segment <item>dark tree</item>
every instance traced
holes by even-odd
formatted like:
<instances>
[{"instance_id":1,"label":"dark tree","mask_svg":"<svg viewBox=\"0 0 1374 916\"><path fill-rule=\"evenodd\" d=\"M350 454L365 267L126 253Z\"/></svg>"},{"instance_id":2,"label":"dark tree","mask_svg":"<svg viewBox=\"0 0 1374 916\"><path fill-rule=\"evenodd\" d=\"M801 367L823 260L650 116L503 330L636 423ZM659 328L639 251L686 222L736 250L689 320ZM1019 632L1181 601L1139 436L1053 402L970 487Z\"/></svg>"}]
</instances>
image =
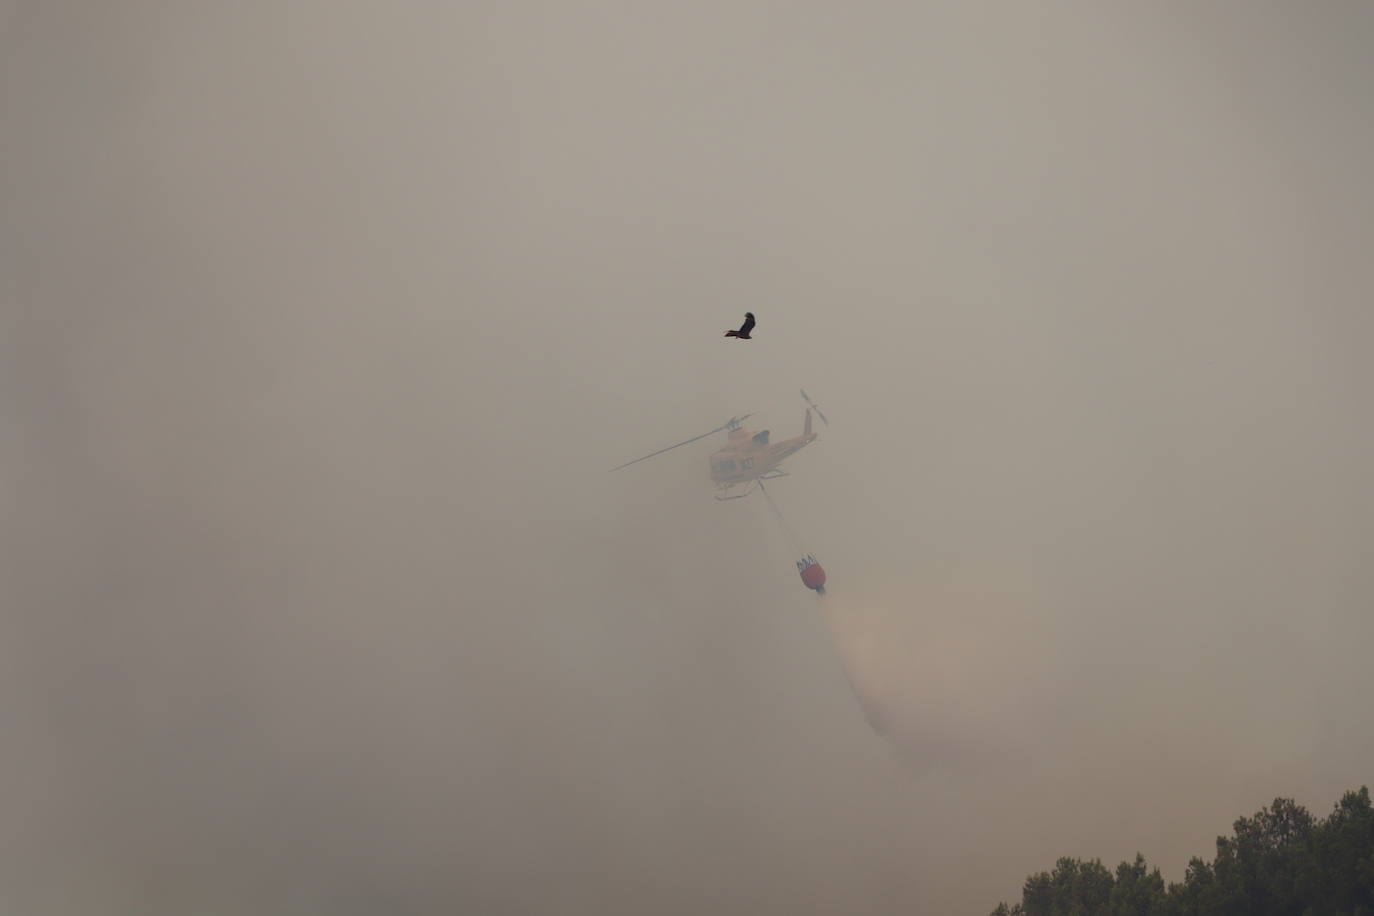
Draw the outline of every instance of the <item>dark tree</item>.
<instances>
[{"instance_id":1,"label":"dark tree","mask_svg":"<svg viewBox=\"0 0 1374 916\"><path fill-rule=\"evenodd\" d=\"M1158 868L1148 870L1144 856L1138 853L1133 863L1123 862L1117 867L1114 884L1111 890L1109 912L1114 916L1157 916L1166 912L1166 886Z\"/></svg>"},{"instance_id":2,"label":"dark tree","mask_svg":"<svg viewBox=\"0 0 1374 916\"><path fill-rule=\"evenodd\" d=\"M992 916L1280 916L1374 916L1374 809L1367 786L1345 794L1328 818L1318 820L1293 800L1280 798L1251 817L1243 817L1234 822L1232 835L1217 838L1215 857L1211 863L1195 857L1189 862L1183 881L1166 885L1157 867L1151 870L1141 854L1110 872L1097 860L1059 859L1053 871L1036 873L1026 880L1019 905L1000 904Z\"/></svg>"}]
</instances>

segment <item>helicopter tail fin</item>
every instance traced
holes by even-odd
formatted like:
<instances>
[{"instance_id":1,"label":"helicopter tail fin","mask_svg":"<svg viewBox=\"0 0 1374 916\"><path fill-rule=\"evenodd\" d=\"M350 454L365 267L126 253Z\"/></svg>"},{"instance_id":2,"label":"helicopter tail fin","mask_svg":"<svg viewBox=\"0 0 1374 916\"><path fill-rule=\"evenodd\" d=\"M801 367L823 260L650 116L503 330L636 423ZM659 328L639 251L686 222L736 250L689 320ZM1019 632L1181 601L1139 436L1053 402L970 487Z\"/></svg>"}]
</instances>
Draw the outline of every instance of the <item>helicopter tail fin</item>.
<instances>
[{"instance_id":1,"label":"helicopter tail fin","mask_svg":"<svg viewBox=\"0 0 1374 916\"><path fill-rule=\"evenodd\" d=\"M804 430L803 435L808 436L812 435L812 412L810 408L808 408L805 414Z\"/></svg>"}]
</instances>

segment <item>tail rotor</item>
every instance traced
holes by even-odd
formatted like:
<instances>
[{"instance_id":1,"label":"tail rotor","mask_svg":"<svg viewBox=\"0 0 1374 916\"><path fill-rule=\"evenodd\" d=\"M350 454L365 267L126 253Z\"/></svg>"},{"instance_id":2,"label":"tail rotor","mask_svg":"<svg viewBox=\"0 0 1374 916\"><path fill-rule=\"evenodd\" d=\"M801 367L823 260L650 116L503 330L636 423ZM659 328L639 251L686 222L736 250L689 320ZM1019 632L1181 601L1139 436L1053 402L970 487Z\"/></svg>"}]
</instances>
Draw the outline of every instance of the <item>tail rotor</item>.
<instances>
[{"instance_id":1,"label":"tail rotor","mask_svg":"<svg viewBox=\"0 0 1374 916\"><path fill-rule=\"evenodd\" d=\"M803 388L800 391L801 396L808 405L808 409L814 411L828 428L829 423L828 420L818 407L807 394Z\"/></svg>"}]
</instances>

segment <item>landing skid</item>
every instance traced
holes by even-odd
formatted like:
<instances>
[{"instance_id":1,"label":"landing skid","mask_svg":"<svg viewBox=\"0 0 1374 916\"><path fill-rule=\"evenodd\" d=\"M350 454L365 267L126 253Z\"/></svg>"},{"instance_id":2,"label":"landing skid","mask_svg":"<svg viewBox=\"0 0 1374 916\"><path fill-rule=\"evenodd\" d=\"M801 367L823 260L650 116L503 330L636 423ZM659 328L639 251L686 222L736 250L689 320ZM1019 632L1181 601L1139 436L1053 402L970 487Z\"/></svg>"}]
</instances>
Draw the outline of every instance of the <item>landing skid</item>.
<instances>
[{"instance_id":1,"label":"landing skid","mask_svg":"<svg viewBox=\"0 0 1374 916\"><path fill-rule=\"evenodd\" d=\"M743 498L750 494L756 485L762 488L762 480L770 480L790 476L788 472L778 469L774 469L767 472L742 484L732 484L720 486L716 489L722 490L726 495L715 495L716 501L723 501ZM743 491L732 495L730 491L743 486Z\"/></svg>"}]
</instances>

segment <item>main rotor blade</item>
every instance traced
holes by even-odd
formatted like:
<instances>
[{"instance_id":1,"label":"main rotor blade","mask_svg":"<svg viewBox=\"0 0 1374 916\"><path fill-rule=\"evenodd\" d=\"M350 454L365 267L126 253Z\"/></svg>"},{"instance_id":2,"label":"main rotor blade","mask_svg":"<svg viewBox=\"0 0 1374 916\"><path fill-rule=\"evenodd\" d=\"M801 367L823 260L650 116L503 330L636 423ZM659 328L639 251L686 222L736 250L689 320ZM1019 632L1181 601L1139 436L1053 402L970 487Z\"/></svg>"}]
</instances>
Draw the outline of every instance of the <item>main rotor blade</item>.
<instances>
[{"instance_id":1,"label":"main rotor blade","mask_svg":"<svg viewBox=\"0 0 1374 916\"><path fill-rule=\"evenodd\" d=\"M741 421L752 414L747 414L742 417L737 417L723 425L710 431L671 446L664 448L611 469L612 472L655 456L714 434L726 429L733 423Z\"/></svg>"}]
</instances>

